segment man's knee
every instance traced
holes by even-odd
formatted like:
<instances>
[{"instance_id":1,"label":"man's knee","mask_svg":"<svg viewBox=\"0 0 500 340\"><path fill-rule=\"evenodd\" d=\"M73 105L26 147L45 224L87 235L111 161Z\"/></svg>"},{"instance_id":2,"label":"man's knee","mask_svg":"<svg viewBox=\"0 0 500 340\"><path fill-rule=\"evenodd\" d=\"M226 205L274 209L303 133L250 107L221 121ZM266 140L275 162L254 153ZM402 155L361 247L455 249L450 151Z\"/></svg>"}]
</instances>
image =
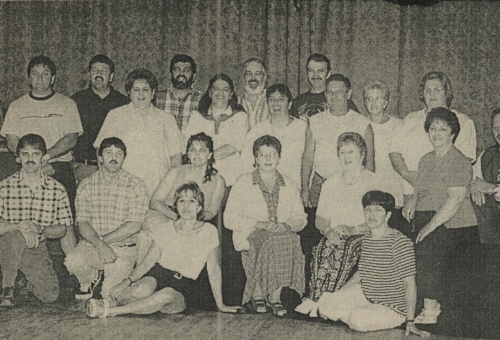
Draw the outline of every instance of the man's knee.
<instances>
[{"instance_id":1,"label":"man's knee","mask_svg":"<svg viewBox=\"0 0 500 340\"><path fill-rule=\"evenodd\" d=\"M53 278L53 279L45 283L43 287L32 287L31 289L35 296L39 299L44 303L52 303L56 301L58 299L59 295L59 283L57 279L58 278Z\"/></svg>"},{"instance_id":2,"label":"man's knee","mask_svg":"<svg viewBox=\"0 0 500 340\"><path fill-rule=\"evenodd\" d=\"M74 248L73 251L69 252L65 258L65 259L64 263L68 271L71 273L76 269L86 265L85 257L78 250L78 248Z\"/></svg>"}]
</instances>

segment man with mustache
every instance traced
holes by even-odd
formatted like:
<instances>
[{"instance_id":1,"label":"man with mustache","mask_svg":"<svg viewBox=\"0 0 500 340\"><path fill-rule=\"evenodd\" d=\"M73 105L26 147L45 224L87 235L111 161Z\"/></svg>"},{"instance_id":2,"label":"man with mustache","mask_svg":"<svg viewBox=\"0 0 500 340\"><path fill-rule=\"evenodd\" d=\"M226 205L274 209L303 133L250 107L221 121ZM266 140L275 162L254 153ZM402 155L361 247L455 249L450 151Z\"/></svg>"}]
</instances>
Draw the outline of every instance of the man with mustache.
<instances>
[{"instance_id":1,"label":"man with mustache","mask_svg":"<svg viewBox=\"0 0 500 340\"><path fill-rule=\"evenodd\" d=\"M62 238L68 230L72 230L73 221L68 196L63 185L43 172L44 157L48 151L44 140L41 136L34 134L28 134L21 137L16 144L16 153L17 159L21 164L21 170L0 182L0 267L2 275L2 294L0 298L0 307L13 307L16 303L14 292L15 281L19 270L25 275L28 282L27 288L39 299L45 303L55 302L59 295L59 283L45 242L47 238Z\"/></svg>"},{"instance_id":2,"label":"man with mustache","mask_svg":"<svg viewBox=\"0 0 500 340\"><path fill-rule=\"evenodd\" d=\"M331 67L330 60L325 55L317 53L313 53L308 58L306 63L307 77L310 87L308 91L299 95L293 100L290 112L291 115L296 117L306 119L318 113L326 110L328 105L327 100L325 95L326 81L331 74ZM348 104L349 109L359 112L359 110L350 98Z\"/></svg>"},{"instance_id":3,"label":"man with mustache","mask_svg":"<svg viewBox=\"0 0 500 340\"><path fill-rule=\"evenodd\" d=\"M198 109L198 103L201 97L202 93L192 87L196 78L197 70L197 65L191 56L183 54L177 54L172 59L170 63L171 86L168 90L158 91L155 106L162 110L171 114L175 117L180 131L184 132L189 120L191 112Z\"/></svg>"},{"instance_id":4,"label":"man with mustache","mask_svg":"<svg viewBox=\"0 0 500 340\"><path fill-rule=\"evenodd\" d=\"M267 70L262 60L252 57L245 61L243 70L244 84L244 94L240 97L239 102L241 104L248 116L249 127L250 129L257 124L270 118L266 95L266 89L265 91L267 76Z\"/></svg>"},{"instance_id":5,"label":"man with mustache","mask_svg":"<svg viewBox=\"0 0 500 340\"><path fill-rule=\"evenodd\" d=\"M477 217L481 243L500 245L500 163L500 108L493 110L491 121L492 127L492 131L496 144L486 149L478 158L474 166L474 179L471 185L471 194L474 205L475 212Z\"/></svg>"},{"instance_id":6,"label":"man with mustache","mask_svg":"<svg viewBox=\"0 0 500 340\"><path fill-rule=\"evenodd\" d=\"M69 272L75 275L81 285L75 295L75 299L90 299L93 295L94 289L100 281L104 270L105 277L102 287L101 294L104 299L108 299L109 289L129 276L135 265L137 257L137 234L141 229L148 206L149 198L145 184L142 180L122 169L122 165L127 153L126 147L122 140L116 137L104 138L98 150L98 157L100 164L100 170L83 180L79 185L76 198L76 224L82 239L74 249L66 257L65 264Z\"/></svg>"},{"instance_id":7,"label":"man with mustache","mask_svg":"<svg viewBox=\"0 0 500 340\"><path fill-rule=\"evenodd\" d=\"M98 54L91 59L88 66L89 87L75 93L71 98L76 102L80 116L84 132L79 137L76 145L73 151L76 162L75 166L77 181L80 182L85 178L97 171L97 156L92 145L95 140L102 125L109 111L115 108L129 103L129 98L114 89L111 85L114 77L115 65L113 61L107 56L102 54Z\"/></svg>"},{"instance_id":8,"label":"man with mustache","mask_svg":"<svg viewBox=\"0 0 500 340\"><path fill-rule=\"evenodd\" d=\"M12 154L16 152L18 142L20 137L33 132L43 138L48 148L42 159L42 171L62 184L66 189L73 212L74 210L74 200L76 192L75 174L72 162L72 150L76 144L78 136L83 132L78 110L74 101L68 97L57 92L53 88L56 77L56 67L54 62L46 56L36 56L29 61L27 71L30 88L30 92L14 101L10 105L3 124L0 134L6 137L8 147ZM74 246L76 242L76 236L72 229L68 229L65 236L61 240L62 249L66 255Z\"/></svg>"}]
</instances>

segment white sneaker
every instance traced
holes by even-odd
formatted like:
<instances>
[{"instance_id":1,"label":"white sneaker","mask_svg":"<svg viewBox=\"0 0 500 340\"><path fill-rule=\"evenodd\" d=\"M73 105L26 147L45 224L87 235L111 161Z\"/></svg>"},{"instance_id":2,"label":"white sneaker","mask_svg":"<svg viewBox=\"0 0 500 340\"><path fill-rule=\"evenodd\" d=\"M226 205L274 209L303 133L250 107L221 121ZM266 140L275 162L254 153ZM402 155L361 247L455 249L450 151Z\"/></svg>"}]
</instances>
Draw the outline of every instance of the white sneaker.
<instances>
[{"instance_id":1,"label":"white sneaker","mask_svg":"<svg viewBox=\"0 0 500 340\"><path fill-rule=\"evenodd\" d=\"M436 324L439 316L441 312L441 310L438 306L437 308L427 309L423 308L421 312L415 319L414 323L417 324Z\"/></svg>"},{"instance_id":2,"label":"white sneaker","mask_svg":"<svg viewBox=\"0 0 500 340\"><path fill-rule=\"evenodd\" d=\"M79 289L75 294L75 299L80 300L86 300L92 298L95 287L99 284L102 278L102 271L97 271L97 276L90 284L86 283L80 283Z\"/></svg>"},{"instance_id":3,"label":"white sneaker","mask_svg":"<svg viewBox=\"0 0 500 340\"><path fill-rule=\"evenodd\" d=\"M308 298L304 298L301 304L300 304L293 310L296 312L303 314L309 314L313 309L317 309L317 303L312 300Z\"/></svg>"}]
</instances>

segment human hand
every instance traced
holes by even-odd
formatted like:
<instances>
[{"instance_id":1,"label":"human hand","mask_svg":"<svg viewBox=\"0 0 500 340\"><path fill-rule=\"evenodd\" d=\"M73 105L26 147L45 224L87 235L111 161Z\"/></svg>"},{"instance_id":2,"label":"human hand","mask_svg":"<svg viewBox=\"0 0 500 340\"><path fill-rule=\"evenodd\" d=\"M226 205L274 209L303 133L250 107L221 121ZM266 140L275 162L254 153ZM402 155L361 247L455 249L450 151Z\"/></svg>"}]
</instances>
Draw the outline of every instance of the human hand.
<instances>
[{"instance_id":1,"label":"human hand","mask_svg":"<svg viewBox=\"0 0 500 340\"><path fill-rule=\"evenodd\" d=\"M39 241L40 235L36 233L29 229L19 229L25 239L27 248L37 248L39 244L40 240Z\"/></svg>"},{"instance_id":2,"label":"human hand","mask_svg":"<svg viewBox=\"0 0 500 340\"><path fill-rule=\"evenodd\" d=\"M128 288L131 284L131 280L128 278L127 278L122 281L122 282L117 284L110 289L109 294L109 298L114 301L117 301L117 297L119 293L121 293L124 289Z\"/></svg>"},{"instance_id":3,"label":"human hand","mask_svg":"<svg viewBox=\"0 0 500 340\"><path fill-rule=\"evenodd\" d=\"M481 206L485 203L486 197L485 199L485 194L481 192L473 192L475 193L471 193L471 198L474 203L479 206Z\"/></svg>"},{"instance_id":4,"label":"human hand","mask_svg":"<svg viewBox=\"0 0 500 340\"><path fill-rule=\"evenodd\" d=\"M283 233L291 230L289 226L287 224L283 223L275 223L275 225L273 231L275 233Z\"/></svg>"},{"instance_id":5,"label":"human hand","mask_svg":"<svg viewBox=\"0 0 500 340\"><path fill-rule=\"evenodd\" d=\"M114 263L116 259L116 255L112 248L107 245L108 244L102 243L100 245L96 247L98 253L101 258L105 264L112 263Z\"/></svg>"},{"instance_id":6,"label":"human hand","mask_svg":"<svg viewBox=\"0 0 500 340\"><path fill-rule=\"evenodd\" d=\"M331 228L329 228L325 234L325 235L327 238L326 245L329 246L334 245L338 245L342 242L341 235L335 230Z\"/></svg>"},{"instance_id":7,"label":"human hand","mask_svg":"<svg viewBox=\"0 0 500 340\"><path fill-rule=\"evenodd\" d=\"M430 333L426 331L420 330L418 329L414 323L415 322L407 322L406 325L406 331L405 335L407 336L411 334L414 334L423 337L429 337L430 335Z\"/></svg>"},{"instance_id":8,"label":"human hand","mask_svg":"<svg viewBox=\"0 0 500 340\"><path fill-rule=\"evenodd\" d=\"M415 212L416 206L416 198L414 194L405 204L403 208L402 213L403 217L409 222L412 220L413 220Z\"/></svg>"},{"instance_id":9,"label":"human hand","mask_svg":"<svg viewBox=\"0 0 500 340\"><path fill-rule=\"evenodd\" d=\"M437 228L432 227L428 224L422 228L418 234L416 239L416 243L418 243L422 241L432 232Z\"/></svg>"},{"instance_id":10,"label":"human hand","mask_svg":"<svg viewBox=\"0 0 500 340\"><path fill-rule=\"evenodd\" d=\"M497 186L484 180L485 179L476 178L471 182L471 186L470 190L472 194L477 193L490 194L494 193L497 188Z\"/></svg>"},{"instance_id":11,"label":"human hand","mask_svg":"<svg viewBox=\"0 0 500 340\"><path fill-rule=\"evenodd\" d=\"M219 313L220 312L225 313L240 314L245 312L245 310L243 307L239 306L229 306L222 304L224 305L218 306Z\"/></svg>"}]
</instances>

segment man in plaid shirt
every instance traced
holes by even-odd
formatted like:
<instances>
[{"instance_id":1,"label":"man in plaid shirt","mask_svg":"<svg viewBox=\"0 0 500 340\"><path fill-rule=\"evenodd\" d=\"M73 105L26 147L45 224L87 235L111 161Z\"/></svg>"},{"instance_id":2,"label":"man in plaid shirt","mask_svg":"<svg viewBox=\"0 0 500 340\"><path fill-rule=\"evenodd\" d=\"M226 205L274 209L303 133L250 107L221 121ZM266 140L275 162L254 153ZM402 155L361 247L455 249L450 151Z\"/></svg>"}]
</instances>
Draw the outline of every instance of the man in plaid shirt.
<instances>
[{"instance_id":1,"label":"man in plaid shirt","mask_svg":"<svg viewBox=\"0 0 500 340\"><path fill-rule=\"evenodd\" d=\"M66 190L62 184L44 174L42 170L43 158L47 151L45 141L40 135L28 134L19 139L16 150L17 157L21 164L21 170L0 182L0 266L2 274L2 293L0 306L5 307L14 306L15 302L13 294L15 281L18 270L24 273L28 281L28 289L44 303L54 302L59 297L59 289L58 280L45 244L45 238L60 238L64 236L68 227L72 227L73 223L69 201Z\"/></svg>"},{"instance_id":2,"label":"man in plaid shirt","mask_svg":"<svg viewBox=\"0 0 500 340\"><path fill-rule=\"evenodd\" d=\"M126 155L126 147L121 139L114 137L103 139L98 150L98 158L100 165L100 170L82 181L78 188L75 204L76 208L76 222L79 233L82 239L74 249L66 257L65 264L69 272L76 276L80 284L80 290L74 295L78 299L87 299L92 297L95 286L100 282L103 270L105 277L102 287L101 294L104 299L108 298L109 290L129 276L135 266L137 258L137 235L141 229L148 206L149 198L145 184L142 180L122 169L122 165Z\"/></svg>"},{"instance_id":3,"label":"man in plaid shirt","mask_svg":"<svg viewBox=\"0 0 500 340\"><path fill-rule=\"evenodd\" d=\"M156 106L160 109L172 114L176 119L180 131L183 132L188 124L191 112L198 109L198 103L202 94L201 92L192 88L192 86L196 78L197 66L193 58L184 54L177 54L172 59L170 63L171 86L168 90L158 91L156 102Z\"/></svg>"}]
</instances>

